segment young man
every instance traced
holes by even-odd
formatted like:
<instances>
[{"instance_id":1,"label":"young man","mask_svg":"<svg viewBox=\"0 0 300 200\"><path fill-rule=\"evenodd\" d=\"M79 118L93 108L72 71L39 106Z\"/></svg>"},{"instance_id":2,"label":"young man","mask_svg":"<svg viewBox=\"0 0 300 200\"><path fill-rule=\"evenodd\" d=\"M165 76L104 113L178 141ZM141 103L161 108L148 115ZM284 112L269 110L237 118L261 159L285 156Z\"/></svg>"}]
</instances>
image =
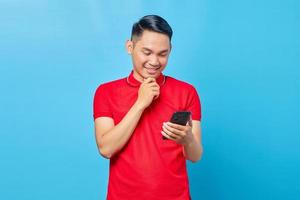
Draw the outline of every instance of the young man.
<instances>
[{"instance_id":1,"label":"young man","mask_svg":"<svg viewBox=\"0 0 300 200\"><path fill-rule=\"evenodd\" d=\"M107 200L190 200L189 186L186 165L186 159L195 162L200 160L203 151L201 141L201 130L200 126L201 114L200 102L195 88L189 84L161 74L167 64L171 48L172 29L164 19L155 15L149 15L142 18L133 25L131 39L126 42L127 51L132 56L133 69L128 77L100 85L96 91L94 99L94 113L96 141L101 155L110 160L110 168ZM179 125L168 122L175 111L190 111L192 115L187 125Z\"/></svg>"}]
</instances>

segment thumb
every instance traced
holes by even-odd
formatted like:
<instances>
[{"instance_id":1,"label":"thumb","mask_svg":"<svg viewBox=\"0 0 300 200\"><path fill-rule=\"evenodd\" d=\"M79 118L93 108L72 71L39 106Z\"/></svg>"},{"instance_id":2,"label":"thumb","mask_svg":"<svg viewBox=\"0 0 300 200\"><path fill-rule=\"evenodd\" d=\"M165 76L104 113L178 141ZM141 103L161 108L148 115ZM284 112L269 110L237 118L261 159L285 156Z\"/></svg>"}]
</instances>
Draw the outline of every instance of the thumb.
<instances>
[{"instance_id":1,"label":"thumb","mask_svg":"<svg viewBox=\"0 0 300 200\"><path fill-rule=\"evenodd\" d=\"M190 118L188 122L187 121L187 126L188 124L191 128L193 124L192 121L192 117L190 115Z\"/></svg>"}]
</instances>

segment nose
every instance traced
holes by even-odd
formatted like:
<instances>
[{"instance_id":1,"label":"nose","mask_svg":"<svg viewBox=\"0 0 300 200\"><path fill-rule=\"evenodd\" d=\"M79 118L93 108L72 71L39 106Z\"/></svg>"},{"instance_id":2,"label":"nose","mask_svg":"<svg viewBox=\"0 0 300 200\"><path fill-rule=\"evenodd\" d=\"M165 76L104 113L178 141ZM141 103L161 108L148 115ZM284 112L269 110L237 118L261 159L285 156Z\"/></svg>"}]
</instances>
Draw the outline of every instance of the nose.
<instances>
[{"instance_id":1,"label":"nose","mask_svg":"<svg viewBox=\"0 0 300 200\"><path fill-rule=\"evenodd\" d=\"M150 65L154 66L158 66L159 65L159 61L157 56L156 55L152 55L154 56L151 56L149 63Z\"/></svg>"}]
</instances>

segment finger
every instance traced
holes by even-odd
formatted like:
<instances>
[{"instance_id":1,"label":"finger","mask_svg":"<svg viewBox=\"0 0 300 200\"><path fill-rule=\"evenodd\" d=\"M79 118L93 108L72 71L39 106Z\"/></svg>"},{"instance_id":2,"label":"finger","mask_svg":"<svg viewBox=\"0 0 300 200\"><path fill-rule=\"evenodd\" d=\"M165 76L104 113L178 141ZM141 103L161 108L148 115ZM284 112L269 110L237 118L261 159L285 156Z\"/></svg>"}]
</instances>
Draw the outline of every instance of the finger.
<instances>
[{"instance_id":1,"label":"finger","mask_svg":"<svg viewBox=\"0 0 300 200\"><path fill-rule=\"evenodd\" d=\"M155 83L155 79L151 77L147 77L149 78L144 79L143 83L150 83L154 81Z\"/></svg>"},{"instance_id":2,"label":"finger","mask_svg":"<svg viewBox=\"0 0 300 200\"><path fill-rule=\"evenodd\" d=\"M188 126L192 127L193 123L192 122L192 117L190 117L189 121L187 123Z\"/></svg>"},{"instance_id":3,"label":"finger","mask_svg":"<svg viewBox=\"0 0 300 200\"><path fill-rule=\"evenodd\" d=\"M150 87L159 87L159 85L155 82L151 82L146 84Z\"/></svg>"},{"instance_id":4,"label":"finger","mask_svg":"<svg viewBox=\"0 0 300 200\"><path fill-rule=\"evenodd\" d=\"M171 140L175 140L163 131L161 131L161 134L166 138Z\"/></svg>"},{"instance_id":5,"label":"finger","mask_svg":"<svg viewBox=\"0 0 300 200\"><path fill-rule=\"evenodd\" d=\"M159 92L161 90L158 88L151 88L151 91L155 92Z\"/></svg>"},{"instance_id":6,"label":"finger","mask_svg":"<svg viewBox=\"0 0 300 200\"><path fill-rule=\"evenodd\" d=\"M148 86L152 87L155 87L160 88L160 86L155 82L154 82L152 83L150 83L152 84Z\"/></svg>"},{"instance_id":7,"label":"finger","mask_svg":"<svg viewBox=\"0 0 300 200\"><path fill-rule=\"evenodd\" d=\"M182 136L182 132L169 126L165 123L163 125L163 129L164 131L165 129L168 134L169 132L173 135L176 136L180 136L181 137Z\"/></svg>"},{"instance_id":8,"label":"finger","mask_svg":"<svg viewBox=\"0 0 300 200\"><path fill-rule=\"evenodd\" d=\"M171 127L175 129L177 129L181 131L183 131L187 128L186 127L181 125L169 122L166 123L166 124Z\"/></svg>"},{"instance_id":9,"label":"finger","mask_svg":"<svg viewBox=\"0 0 300 200\"><path fill-rule=\"evenodd\" d=\"M157 99L158 98L160 93L158 92L160 91L157 91L153 93L154 100L155 99Z\"/></svg>"},{"instance_id":10,"label":"finger","mask_svg":"<svg viewBox=\"0 0 300 200\"><path fill-rule=\"evenodd\" d=\"M179 139L177 138L179 137L168 130L164 127L163 126L163 131L166 135L167 133L168 138L175 140Z\"/></svg>"}]
</instances>

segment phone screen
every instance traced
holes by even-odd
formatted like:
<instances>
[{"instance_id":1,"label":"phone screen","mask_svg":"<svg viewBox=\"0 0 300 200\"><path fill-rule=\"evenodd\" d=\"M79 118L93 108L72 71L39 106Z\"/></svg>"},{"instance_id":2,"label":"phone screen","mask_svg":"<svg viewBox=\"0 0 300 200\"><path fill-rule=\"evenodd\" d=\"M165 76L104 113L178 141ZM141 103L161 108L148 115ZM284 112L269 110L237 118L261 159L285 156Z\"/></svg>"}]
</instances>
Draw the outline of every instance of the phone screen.
<instances>
[{"instance_id":1,"label":"phone screen","mask_svg":"<svg viewBox=\"0 0 300 200\"><path fill-rule=\"evenodd\" d=\"M184 125L185 126L189 120L190 118L191 112L187 111L180 111L173 113L172 118L171 116L170 122L181 125Z\"/></svg>"}]
</instances>

